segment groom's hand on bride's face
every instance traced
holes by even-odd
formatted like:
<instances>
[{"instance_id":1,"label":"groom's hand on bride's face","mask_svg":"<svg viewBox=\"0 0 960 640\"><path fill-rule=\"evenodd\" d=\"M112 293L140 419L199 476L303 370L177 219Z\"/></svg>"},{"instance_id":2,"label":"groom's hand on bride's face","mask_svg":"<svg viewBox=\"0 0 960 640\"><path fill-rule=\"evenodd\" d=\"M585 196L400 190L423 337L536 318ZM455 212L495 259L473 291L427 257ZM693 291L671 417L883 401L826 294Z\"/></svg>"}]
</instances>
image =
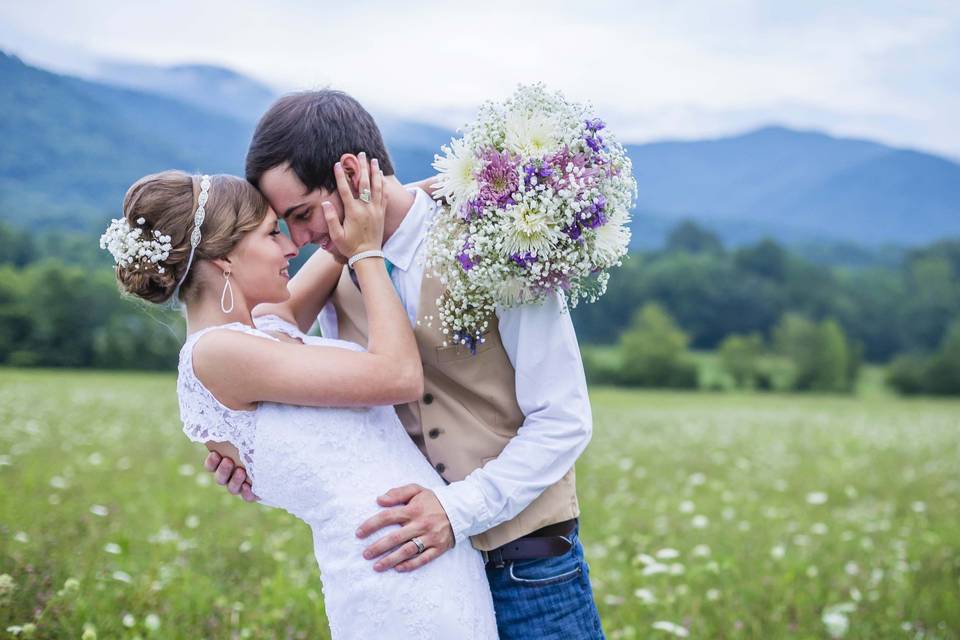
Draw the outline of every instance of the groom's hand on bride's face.
<instances>
[{"instance_id":1,"label":"groom's hand on bride's face","mask_svg":"<svg viewBox=\"0 0 960 640\"><path fill-rule=\"evenodd\" d=\"M261 499L252 492L251 484L247 481L247 477L244 469L236 466L233 460L223 456L212 450L204 460L204 468L213 473L217 484L225 485L229 493L241 496L246 502L255 502Z\"/></svg>"},{"instance_id":2,"label":"groom's hand on bride's face","mask_svg":"<svg viewBox=\"0 0 960 640\"><path fill-rule=\"evenodd\" d=\"M364 522L357 531L358 538L364 538L388 525L397 524L402 526L390 532L365 549L364 558L376 561L374 568L377 572L395 568L399 571L411 571L423 566L454 546L454 535L447 516L441 504L432 491L416 484L393 488L378 499L378 505L389 508L381 511ZM410 541L418 536L426 549L418 555L416 545ZM378 557L388 552L392 552L384 557Z\"/></svg>"}]
</instances>

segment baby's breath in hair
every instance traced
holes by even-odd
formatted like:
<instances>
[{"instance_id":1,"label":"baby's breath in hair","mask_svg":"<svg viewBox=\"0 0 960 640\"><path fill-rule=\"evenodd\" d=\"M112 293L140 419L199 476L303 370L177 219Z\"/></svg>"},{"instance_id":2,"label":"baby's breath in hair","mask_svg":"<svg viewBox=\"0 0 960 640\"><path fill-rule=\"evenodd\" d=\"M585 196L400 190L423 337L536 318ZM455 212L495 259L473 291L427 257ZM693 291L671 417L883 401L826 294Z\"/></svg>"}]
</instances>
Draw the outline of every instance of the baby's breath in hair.
<instances>
[{"instance_id":1,"label":"baby's breath in hair","mask_svg":"<svg viewBox=\"0 0 960 640\"><path fill-rule=\"evenodd\" d=\"M100 239L99 248L108 250L112 255L117 265L123 268L137 269L155 267L159 273L164 273L165 269L159 263L167 259L172 248L170 236L163 234L157 230L153 230L152 238L144 237L144 229L140 227L131 227L125 218L112 220L110 225ZM143 225L147 221L142 216L137 219L137 225Z\"/></svg>"}]
</instances>

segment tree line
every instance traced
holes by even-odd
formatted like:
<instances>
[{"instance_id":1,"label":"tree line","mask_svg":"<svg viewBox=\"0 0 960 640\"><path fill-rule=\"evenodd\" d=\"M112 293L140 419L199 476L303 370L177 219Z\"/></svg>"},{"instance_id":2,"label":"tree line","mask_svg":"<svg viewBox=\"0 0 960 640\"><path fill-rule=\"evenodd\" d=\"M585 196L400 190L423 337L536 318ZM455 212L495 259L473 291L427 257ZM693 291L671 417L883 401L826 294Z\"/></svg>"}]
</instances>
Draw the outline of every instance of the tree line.
<instances>
[{"instance_id":1,"label":"tree line","mask_svg":"<svg viewBox=\"0 0 960 640\"><path fill-rule=\"evenodd\" d=\"M599 380L647 386L694 386L687 349L716 351L725 371L742 387L843 391L852 388L860 362L893 363L889 381L902 392L960 393L960 383L946 373L960 366L951 337L960 333L960 240L947 240L907 251L895 266L839 267L807 260L770 239L728 250L714 234L689 221L675 227L661 250L631 254L622 267L612 273L606 295L597 304L578 307L573 314L582 342L617 345L619 359L605 356L588 363ZM630 359L642 358L643 335L660 357L643 365L630 364ZM672 367L665 366L667 345L673 345Z\"/></svg>"},{"instance_id":2,"label":"tree line","mask_svg":"<svg viewBox=\"0 0 960 640\"><path fill-rule=\"evenodd\" d=\"M619 351L642 353L644 340L637 335L655 335L655 352L673 344L675 355L691 351L713 351L738 386L757 388L800 388L842 390L850 387L860 362L891 363L891 382L904 392L947 392L960 341L960 240L944 241L907 251L896 266L842 267L807 260L771 239L727 249L717 236L689 221L676 226L661 249L632 253L622 267L613 271L606 295L595 304L579 306L572 314L582 343L614 346ZM6 365L162 369L175 367L183 327L177 311L156 308L118 295L109 255L98 249L96 239L81 233L50 231L31 234L0 223L0 362ZM635 356L617 380L649 385L647 377L665 362L664 355ZM667 375L677 387L689 384L692 373L684 355L673 357L677 367ZM590 362L601 376L614 376L609 357L605 366ZM814 368L808 361L819 358L822 363Z\"/></svg>"}]
</instances>

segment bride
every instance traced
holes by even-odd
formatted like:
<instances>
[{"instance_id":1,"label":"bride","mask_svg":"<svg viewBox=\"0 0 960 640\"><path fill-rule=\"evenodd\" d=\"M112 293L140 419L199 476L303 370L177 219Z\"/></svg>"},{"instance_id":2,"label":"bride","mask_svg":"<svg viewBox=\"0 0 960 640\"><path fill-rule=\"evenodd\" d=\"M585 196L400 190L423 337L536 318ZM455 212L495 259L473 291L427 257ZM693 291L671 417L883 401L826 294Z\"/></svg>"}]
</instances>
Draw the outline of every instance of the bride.
<instances>
[{"instance_id":1,"label":"bride","mask_svg":"<svg viewBox=\"0 0 960 640\"><path fill-rule=\"evenodd\" d=\"M370 541L357 538L353 527L380 510L375 498L389 488L411 483L438 489L444 482L406 433L392 406L420 397L423 371L410 323L389 278L380 249L384 214L383 177L375 160L361 165L360 197L355 197L341 166L335 172L346 215L342 224L328 202L323 209L338 251L350 260L363 295L370 333L368 350L349 342L307 336L298 329L315 318L343 268L327 252L316 252L288 288L288 261L298 253L293 243L279 231L276 213L249 183L233 176L195 176L173 171L143 177L127 191L123 218L114 222L100 241L115 256L117 280L124 291L157 304L175 298L185 302L188 334L180 354L178 393L185 434L193 441L234 447L257 496L266 504L284 509L311 526L332 638L382 637L387 624L391 638L497 638L492 601L482 559L470 544L460 544L413 573L376 572L361 554ZM417 537L403 544L423 548ZM400 525L382 529L381 536Z\"/></svg>"}]
</instances>

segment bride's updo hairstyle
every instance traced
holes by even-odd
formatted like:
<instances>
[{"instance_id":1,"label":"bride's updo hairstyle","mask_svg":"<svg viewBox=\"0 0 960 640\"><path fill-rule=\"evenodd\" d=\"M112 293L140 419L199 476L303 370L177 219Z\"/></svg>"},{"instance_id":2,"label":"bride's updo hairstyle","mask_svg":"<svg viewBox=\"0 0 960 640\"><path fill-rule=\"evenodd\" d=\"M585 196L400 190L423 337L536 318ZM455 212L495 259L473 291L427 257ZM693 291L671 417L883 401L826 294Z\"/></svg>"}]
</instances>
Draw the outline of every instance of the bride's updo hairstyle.
<instances>
[{"instance_id":1,"label":"bride's updo hairstyle","mask_svg":"<svg viewBox=\"0 0 960 640\"><path fill-rule=\"evenodd\" d=\"M167 257L153 264L149 259L116 266L117 279L123 291L153 303L163 303L172 297L187 268L191 250L191 234L194 228L194 217L198 207L201 176L178 171L166 171L143 177L130 187L124 198L123 217L131 229L143 229L141 237L145 239L161 238L170 246ZM266 216L269 206L264 197L246 180L228 175L212 175L210 180L204 220L201 226L201 239L178 295L181 301L195 300L202 286L194 278L199 261L225 257L247 233L257 228Z\"/></svg>"}]
</instances>

